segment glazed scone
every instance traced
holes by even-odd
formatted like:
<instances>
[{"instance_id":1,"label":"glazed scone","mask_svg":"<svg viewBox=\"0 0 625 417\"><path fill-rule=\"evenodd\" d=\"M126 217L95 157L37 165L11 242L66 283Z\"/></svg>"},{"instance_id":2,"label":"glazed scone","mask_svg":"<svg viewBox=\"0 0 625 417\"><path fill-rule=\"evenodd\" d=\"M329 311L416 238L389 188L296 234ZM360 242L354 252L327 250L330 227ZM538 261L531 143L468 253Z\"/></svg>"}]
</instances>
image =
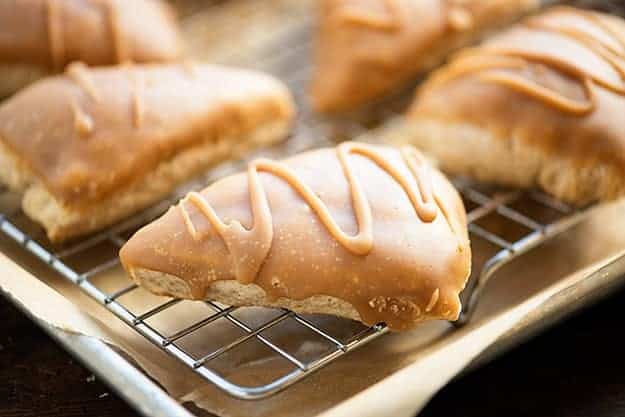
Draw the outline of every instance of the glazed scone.
<instances>
[{"instance_id":1,"label":"glazed scone","mask_svg":"<svg viewBox=\"0 0 625 417\"><path fill-rule=\"evenodd\" d=\"M314 71L311 92L312 105L316 110L326 112L346 111L378 98L414 79L421 73L441 63L451 51L476 41L496 29L502 27L539 6L540 0L320 0L319 21L315 41Z\"/></svg>"},{"instance_id":2,"label":"glazed scone","mask_svg":"<svg viewBox=\"0 0 625 417\"><path fill-rule=\"evenodd\" d=\"M283 307L299 312L332 314L362 321L369 325L384 322L393 330L406 330L427 319L456 320L460 310L459 294L469 274L471 257L464 206L455 189L441 173L431 168L413 147L397 148L347 142L336 147L306 152L282 161L261 159L250 162L247 172L224 178L200 192L191 192L163 216L136 233L120 251L122 264L136 282L153 293L194 300L212 299L226 304Z\"/></svg>"},{"instance_id":3,"label":"glazed scone","mask_svg":"<svg viewBox=\"0 0 625 417\"><path fill-rule=\"evenodd\" d=\"M166 195L176 186L204 170L213 163L237 156L245 150L273 143L288 136L294 113L292 98L286 87L274 78L256 72L188 63L89 68L81 64L72 64L64 75L44 79L23 90L0 106L0 182L23 194L23 209L26 214L43 225L51 241L60 241L97 230L152 204Z\"/></svg>"},{"instance_id":4,"label":"glazed scone","mask_svg":"<svg viewBox=\"0 0 625 417\"><path fill-rule=\"evenodd\" d=\"M521 187L541 187L562 200L579 204L612 199L625 194L625 126L622 121L625 110L625 21L620 18L589 11L558 7L527 19L476 48L463 51L447 65L435 73L421 88L409 113L410 127L407 138L439 160L443 169L452 173L473 176L479 180Z\"/></svg>"},{"instance_id":5,"label":"glazed scone","mask_svg":"<svg viewBox=\"0 0 625 417\"><path fill-rule=\"evenodd\" d=\"M134 0L130 1L110 0L14 0L0 2L0 97L6 96L36 79L53 72L61 71L71 61L81 61L93 66L119 64L127 61L140 62L166 61L178 58L180 54L180 40L173 12L167 3L157 0Z\"/></svg>"}]
</instances>

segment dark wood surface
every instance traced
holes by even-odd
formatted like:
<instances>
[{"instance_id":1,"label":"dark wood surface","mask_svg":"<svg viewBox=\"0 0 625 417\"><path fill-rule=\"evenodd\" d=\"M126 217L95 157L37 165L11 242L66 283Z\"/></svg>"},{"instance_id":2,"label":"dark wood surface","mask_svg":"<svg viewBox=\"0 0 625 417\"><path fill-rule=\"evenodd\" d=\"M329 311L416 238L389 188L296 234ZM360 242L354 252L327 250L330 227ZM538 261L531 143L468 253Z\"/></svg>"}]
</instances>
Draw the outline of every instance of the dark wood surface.
<instances>
[{"instance_id":1,"label":"dark wood surface","mask_svg":"<svg viewBox=\"0 0 625 417\"><path fill-rule=\"evenodd\" d=\"M444 389L422 413L421 417L503 417L527 416L536 417L620 417L625 415L625 339L621 334L623 326L622 316L625 299L624 291L555 328L481 369L453 383ZM74 360L4 299L0 297L0 417L27 416L53 417L60 416L108 416L123 417L137 415L87 370Z\"/></svg>"}]
</instances>

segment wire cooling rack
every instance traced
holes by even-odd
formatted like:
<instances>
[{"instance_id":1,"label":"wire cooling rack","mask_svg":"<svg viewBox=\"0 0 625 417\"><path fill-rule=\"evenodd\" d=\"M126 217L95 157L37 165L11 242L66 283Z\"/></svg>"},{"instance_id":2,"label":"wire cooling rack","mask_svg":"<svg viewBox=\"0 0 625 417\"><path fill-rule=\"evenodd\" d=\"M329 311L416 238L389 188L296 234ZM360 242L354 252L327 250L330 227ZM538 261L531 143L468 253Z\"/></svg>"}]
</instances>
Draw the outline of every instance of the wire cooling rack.
<instances>
[{"instance_id":1,"label":"wire cooling rack","mask_svg":"<svg viewBox=\"0 0 625 417\"><path fill-rule=\"evenodd\" d=\"M243 399L260 399L276 393L342 356L387 332L383 323L369 328L345 319L302 315L286 310L270 310L259 317L269 317L258 322L241 313L250 309L223 305L209 301L202 303L161 298L150 308L139 309L126 300L133 294L144 291L130 281L118 288L110 288L103 276L109 272L120 269L117 252L135 230L164 212L184 190L143 213L100 233L69 245L55 246L46 239L42 230L25 217L19 208L19 197L0 188L0 230L65 278L70 281L141 335L232 396ZM453 181L463 197L467 209L473 250L473 272L466 290L462 294L464 310L458 324L463 324L469 319L487 282L499 268L553 236L564 231L581 218L584 213L536 191L529 192L489 187L458 178ZM370 132L371 128L400 114L411 94L404 94L339 120L322 119L312 114L305 99L306 83L310 73L310 19L303 18L300 25L290 27L281 37L289 42L270 45L262 54L266 59L247 62L237 53L223 60L262 69L275 75L287 83L294 93L300 111L294 136L286 145L263 152L273 157L317 146L332 144ZM219 363L220 359L227 358L227 364L244 363L245 359L236 360L238 352L255 352L259 350L265 351L264 360L246 369L249 374L265 373L263 368L269 364L279 370L255 384L243 384ZM195 307L199 304L206 308L198 312L192 322L165 329L153 324L160 316L175 315L180 306ZM196 188L241 167L241 163L231 163L216 168L189 187ZM199 351L191 351L185 347L185 340L194 336L218 342ZM230 325L230 331L224 332L224 324Z\"/></svg>"},{"instance_id":2,"label":"wire cooling rack","mask_svg":"<svg viewBox=\"0 0 625 417\"><path fill-rule=\"evenodd\" d=\"M125 286L110 291L98 277L120 266L115 251L124 244L128 235L138 227L164 211L171 201L167 201L154 208L115 227L72 245L54 248L19 210L0 214L0 230L20 244L26 250L40 259L150 341L229 394L242 399L257 399L266 397L285 388L325 365L387 332L386 327L382 324L368 328L348 320L327 318L324 326L316 323L316 317L300 315L287 310L276 310L273 317L261 323L251 323L237 316L237 312L245 309L206 301L207 311L190 324L165 332L151 325L148 321L158 315L171 314L177 305L195 302L167 299L144 311L137 311L122 300L127 294L142 290L129 281ZM473 311L485 284L497 269L549 238L567 229L584 214L540 192L524 192L487 187L458 178L455 183L462 195L468 210L469 226L474 254L474 272L468 288L463 294L467 308L463 313L460 323L464 323ZM212 367L213 362L221 356L230 354L244 345L247 350L264 349L287 364L286 371L257 386L243 386L232 381ZM225 322L234 326L239 332L230 332L232 337L226 341L220 334L220 345L202 352L188 352L181 342L201 331L203 337L212 338L210 327ZM280 346L285 334L278 329L288 323L288 331L299 337L298 347L308 343L323 343L326 347L308 358L300 358L299 348L292 352ZM10 193L0 191L0 199L10 199ZM92 256L93 252L108 253L110 257ZM334 332L327 328L340 329Z\"/></svg>"}]
</instances>

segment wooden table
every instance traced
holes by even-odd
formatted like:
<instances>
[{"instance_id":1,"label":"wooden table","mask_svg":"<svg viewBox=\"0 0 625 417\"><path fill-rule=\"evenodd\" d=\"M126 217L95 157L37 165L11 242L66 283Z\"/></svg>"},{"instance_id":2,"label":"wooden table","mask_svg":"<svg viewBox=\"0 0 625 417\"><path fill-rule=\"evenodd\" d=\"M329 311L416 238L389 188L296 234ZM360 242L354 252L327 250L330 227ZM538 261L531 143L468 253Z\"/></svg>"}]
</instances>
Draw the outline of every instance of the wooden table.
<instances>
[{"instance_id":1,"label":"wooden table","mask_svg":"<svg viewBox=\"0 0 625 417\"><path fill-rule=\"evenodd\" d=\"M623 308L625 292L622 292L508 354L483 368L453 383L443 390L422 413L420 417L490 417L538 416L543 417L576 417L580 416L617 417L625 416L625 338L621 337ZM137 415L87 370L74 360L5 300L0 297L0 417L27 416L50 417L62 416L69 417L76 416L121 417Z\"/></svg>"}]
</instances>

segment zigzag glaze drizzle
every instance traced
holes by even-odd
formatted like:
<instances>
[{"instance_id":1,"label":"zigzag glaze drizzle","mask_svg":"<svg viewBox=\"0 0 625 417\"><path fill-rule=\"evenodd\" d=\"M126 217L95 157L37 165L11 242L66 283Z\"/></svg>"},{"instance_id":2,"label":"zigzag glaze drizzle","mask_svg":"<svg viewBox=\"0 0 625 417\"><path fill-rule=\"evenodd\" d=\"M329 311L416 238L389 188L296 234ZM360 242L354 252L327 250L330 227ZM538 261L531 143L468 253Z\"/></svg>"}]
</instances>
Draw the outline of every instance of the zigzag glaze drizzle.
<instances>
[{"instance_id":1,"label":"zigzag glaze drizzle","mask_svg":"<svg viewBox=\"0 0 625 417\"><path fill-rule=\"evenodd\" d=\"M246 229L236 220L225 223L217 215L211 206L202 195L196 192L189 193L178 205L188 231L195 240L202 240L206 235L199 232L193 223L186 207L190 203L204 215L210 224L223 240L231 254L235 265L235 277L242 283L253 283L271 248L273 237L273 221L266 194L259 176L259 172L266 172L282 179L289 184L308 205L334 239L350 252L357 255L367 255L373 248L373 221L371 207L365 195L364 190L349 161L350 154L357 154L367 158L392 177L402 188L408 197L418 217L424 222L433 222L437 216L440 204L433 191L428 167L420 153L410 146L400 149L404 162L411 173L414 181L391 163L373 146L351 142L346 142L337 147L337 156L350 188L353 207L358 227L358 234L351 236L345 233L332 217L326 205L309 186L302 182L291 168L283 163L266 159L259 159L250 163L247 169L253 225L251 229Z\"/></svg>"},{"instance_id":2,"label":"zigzag glaze drizzle","mask_svg":"<svg viewBox=\"0 0 625 417\"><path fill-rule=\"evenodd\" d=\"M593 12L570 9L562 7L545 16L540 16L528 19L521 24L525 27L543 32L548 32L574 40L600 58L618 74L621 83L615 83L605 77L597 76L570 62L556 58L545 53L533 53L517 49L486 45L469 50L461 55L453 62L445 73L440 74L433 79L432 85L437 85L461 76L475 73L481 81L499 84L542 101L564 112L579 115L585 115L595 111L597 104L595 86L597 85L621 95L625 94L625 39L605 23L600 16ZM584 92L585 100L577 100L563 95L532 80L505 70L522 70L532 63L542 64L561 72L578 81ZM557 23L546 18L558 13L573 14L591 24L613 42L608 42L604 39L563 23Z\"/></svg>"},{"instance_id":3,"label":"zigzag glaze drizzle","mask_svg":"<svg viewBox=\"0 0 625 417\"><path fill-rule=\"evenodd\" d=\"M378 14L361 7L341 7L339 17L349 23L367 26L371 28L386 31L392 31L399 30L402 26L402 12L397 0L379 0L385 10L385 14ZM454 30L464 30L473 26L473 17L471 13L467 8L465 2L457 0L441 0L441 5L447 24Z\"/></svg>"}]
</instances>

